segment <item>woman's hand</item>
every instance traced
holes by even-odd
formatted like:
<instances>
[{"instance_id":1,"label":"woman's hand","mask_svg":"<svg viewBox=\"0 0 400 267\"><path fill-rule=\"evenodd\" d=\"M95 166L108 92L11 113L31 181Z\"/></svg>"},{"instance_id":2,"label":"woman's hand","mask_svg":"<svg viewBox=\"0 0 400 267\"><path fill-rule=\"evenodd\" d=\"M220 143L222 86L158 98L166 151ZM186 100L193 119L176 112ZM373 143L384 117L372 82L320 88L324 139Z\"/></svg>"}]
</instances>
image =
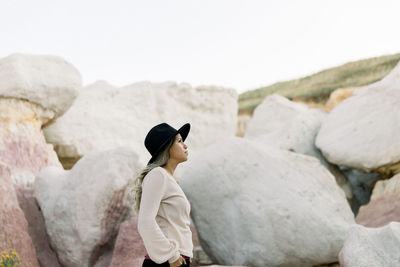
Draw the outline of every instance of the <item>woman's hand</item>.
<instances>
[{"instance_id":1,"label":"woman's hand","mask_svg":"<svg viewBox=\"0 0 400 267\"><path fill-rule=\"evenodd\" d=\"M186 264L186 263L185 259L181 256L180 256L177 261L176 261L172 263L170 263L170 267L176 267L180 266L184 264Z\"/></svg>"}]
</instances>

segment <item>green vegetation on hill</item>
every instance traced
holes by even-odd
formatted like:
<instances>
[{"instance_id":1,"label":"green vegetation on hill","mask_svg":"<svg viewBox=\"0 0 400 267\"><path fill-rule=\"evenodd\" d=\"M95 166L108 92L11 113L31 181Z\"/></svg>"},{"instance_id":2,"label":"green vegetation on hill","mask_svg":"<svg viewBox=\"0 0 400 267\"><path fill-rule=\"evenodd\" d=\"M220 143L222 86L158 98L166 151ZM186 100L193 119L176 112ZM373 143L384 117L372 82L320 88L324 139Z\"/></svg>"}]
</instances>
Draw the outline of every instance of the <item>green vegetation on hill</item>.
<instances>
[{"instance_id":1,"label":"green vegetation on hill","mask_svg":"<svg viewBox=\"0 0 400 267\"><path fill-rule=\"evenodd\" d=\"M400 59L400 53L392 55L389 55L361 60L344 64L344 65L332 68L298 79L276 83L269 86L245 92L239 95L239 112L243 111L247 111L251 112L263 101L265 97L271 94L276 93L291 99L299 99L305 101L311 101L319 103L323 103L328 99L331 92L339 88L356 87L370 84L382 79L385 76L394 68Z\"/></svg>"}]
</instances>

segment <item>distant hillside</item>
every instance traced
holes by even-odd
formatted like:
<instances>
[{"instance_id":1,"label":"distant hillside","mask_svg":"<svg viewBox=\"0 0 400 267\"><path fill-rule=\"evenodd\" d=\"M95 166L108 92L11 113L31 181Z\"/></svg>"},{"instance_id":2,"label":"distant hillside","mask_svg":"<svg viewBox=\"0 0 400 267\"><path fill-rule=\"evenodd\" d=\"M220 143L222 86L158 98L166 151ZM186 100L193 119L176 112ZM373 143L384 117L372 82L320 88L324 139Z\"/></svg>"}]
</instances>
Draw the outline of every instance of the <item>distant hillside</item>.
<instances>
[{"instance_id":1,"label":"distant hillside","mask_svg":"<svg viewBox=\"0 0 400 267\"><path fill-rule=\"evenodd\" d=\"M239 95L239 112L252 112L264 99L268 95L275 93L282 95L290 99L299 99L305 101L311 101L319 103L323 103L328 99L331 92L338 88L355 87L366 85L380 80L390 72L396 65L400 59L400 53L392 55L389 55L361 60L344 64L344 65L324 70L315 74L298 79L275 83L269 86L245 92Z\"/></svg>"}]
</instances>

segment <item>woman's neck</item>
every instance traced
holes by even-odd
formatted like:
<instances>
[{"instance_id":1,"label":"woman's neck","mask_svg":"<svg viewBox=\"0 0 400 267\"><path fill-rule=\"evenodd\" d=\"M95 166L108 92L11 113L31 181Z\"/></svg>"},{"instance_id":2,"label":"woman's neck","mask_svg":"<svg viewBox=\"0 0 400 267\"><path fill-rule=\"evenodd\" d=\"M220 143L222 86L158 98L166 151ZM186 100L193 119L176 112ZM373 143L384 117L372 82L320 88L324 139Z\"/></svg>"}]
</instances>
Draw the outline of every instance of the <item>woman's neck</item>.
<instances>
[{"instance_id":1,"label":"woman's neck","mask_svg":"<svg viewBox=\"0 0 400 267\"><path fill-rule=\"evenodd\" d=\"M169 162L167 164L162 167L165 169L172 177L176 168L177 164L173 164Z\"/></svg>"}]
</instances>

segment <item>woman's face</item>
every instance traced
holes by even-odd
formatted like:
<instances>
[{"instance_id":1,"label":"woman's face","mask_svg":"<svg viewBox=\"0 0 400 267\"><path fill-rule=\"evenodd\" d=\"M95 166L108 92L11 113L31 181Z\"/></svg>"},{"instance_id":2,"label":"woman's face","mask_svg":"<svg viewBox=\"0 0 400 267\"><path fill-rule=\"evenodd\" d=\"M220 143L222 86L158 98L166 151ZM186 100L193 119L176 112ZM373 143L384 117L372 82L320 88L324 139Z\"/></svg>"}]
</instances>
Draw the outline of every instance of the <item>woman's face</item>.
<instances>
[{"instance_id":1,"label":"woman's face","mask_svg":"<svg viewBox=\"0 0 400 267\"><path fill-rule=\"evenodd\" d=\"M175 136L175 140L169 152L170 159L171 159L179 163L182 162L187 161L188 157L188 152L187 148L188 148L186 144L184 144L183 140L180 134L179 133Z\"/></svg>"}]
</instances>

